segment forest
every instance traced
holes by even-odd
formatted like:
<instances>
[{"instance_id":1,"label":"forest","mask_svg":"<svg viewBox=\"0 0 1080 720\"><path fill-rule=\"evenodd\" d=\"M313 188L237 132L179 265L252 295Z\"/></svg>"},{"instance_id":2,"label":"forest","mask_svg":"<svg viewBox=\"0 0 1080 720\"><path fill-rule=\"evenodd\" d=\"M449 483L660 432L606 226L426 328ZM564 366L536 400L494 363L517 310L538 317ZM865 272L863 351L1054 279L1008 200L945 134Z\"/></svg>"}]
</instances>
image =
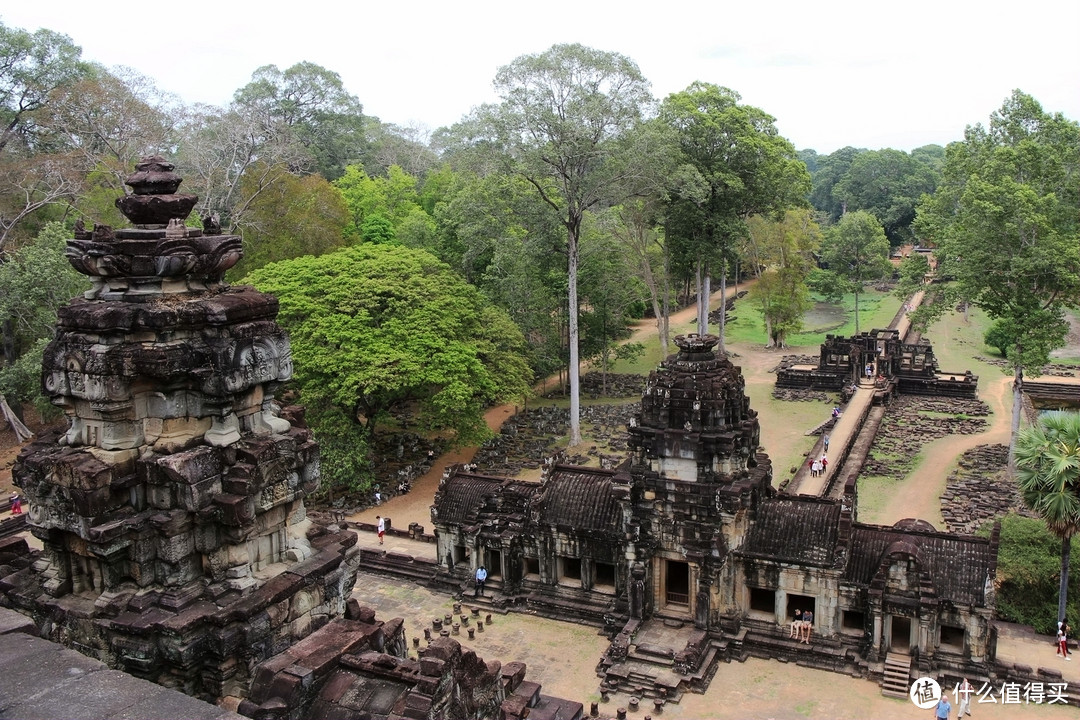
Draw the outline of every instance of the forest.
<instances>
[{"instance_id":1,"label":"forest","mask_svg":"<svg viewBox=\"0 0 1080 720\"><path fill-rule=\"evenodd\" d=\"M779 134L767 110L747 105L736 90L701 80L664 98L655 98L634 60L617 53L568 44L512 59L492 75L499 99L426 136L367 115L334 70L311 63L259 67L226 107L187 106L130 70L97 65L64 34L0 26L0 393L16 417L32 406L48 412L40 391L40 352L51 336L57 307L83 290L83 279L66 264L62 248L74 224L123 226L114 199L130 191L123 182L144 155L161 155L173 164L199 202L188 223L211 217L243 241L244 257L228 278L278 294L297 360L294 386L323 445L326 476L343 484L363 482L362 449L380 425L404 418L424 431L448 431L461 443L482 439L484 407L525 397L533 380L559 374L569 387L572 444L579 440L579 367L586 361L604 369L635 348L623 344L632 321L654 319L666 354L670 313L698 301L698 331L724 335L724 314L711 326L703 298L739 279L756 278L751 300L760 310L766 342L779 347L799 329L812 297L838 297L897 274L901 292L921 284L927 266L913 246L937 247L944 302L928 305L919 323L960 302L984 308L995 321L996 338L1019 378L1065 340L1065 312L1080 296L1079 126L1018 89L984 120L973 118L958 142L906 151L846 147L826 155L795 147Z\"/></svg>"}]
</instances>

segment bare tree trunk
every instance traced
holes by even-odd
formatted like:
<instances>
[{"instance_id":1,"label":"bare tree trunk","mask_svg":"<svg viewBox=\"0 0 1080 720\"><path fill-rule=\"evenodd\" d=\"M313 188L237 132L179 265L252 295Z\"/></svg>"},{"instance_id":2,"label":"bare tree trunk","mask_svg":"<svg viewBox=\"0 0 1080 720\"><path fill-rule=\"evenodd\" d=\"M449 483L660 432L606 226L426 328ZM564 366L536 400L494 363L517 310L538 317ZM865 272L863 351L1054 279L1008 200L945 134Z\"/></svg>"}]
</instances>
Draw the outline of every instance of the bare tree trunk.
<instances>
[{"instance_id":1,"label":"bare tree trunk","mask_svg":"<svg viewBox=\"0 0 1080 720\"><path fill-rule=\"evenodd\" d=\"M17 417L8 404L4 395L0 393L0 414L13 430L17 440L20 443L24 442L34 435L25 424Z\"/></svg>"},{"instance_id":2,"label":"bare tree trunk","mask_svg":"<svg viewBox=\"0 0 1080 720\"><path fill-rule=\"evenodd\" d=\"M580 420L580 384L579 361L578 288L577 290L579 253L577 232L572 228L569 235L568 251L569 261L568 284L569 310L569 341L570 413L570 427L569 446L579 445L581 441Z\"/></svg>"},{"instance_id":3,"label":"bare tree trunk","mask_svg":"<svg viewBox=\"0 0 1080 720\"><path fill-rule=\"evenodd\" d=\"M859 293L857 287L854 294L854 302L855 324L855 334L858 335L859 333Z\"/></svg>"},{"instance_id":4,"label":"bare tree trunk","mask_svg":"<svg viewBox=\"0 0 1080 720\"><path fill-rule=\"evenodd\" d=\"M719 340L718 349L720 353L726 354L725 342L726 324L726 258L721 261L721 272L720 276L721 286L719 329Z\"/></svg>"},{"instance_id":5,"label":"bare tree trunk","mask_svg":"<svg viewBox=\"0 0 1080 720\"><path fill-rule=\"evenodd\" d=\"M1069 568L1071 549L1071 537L1065 536L1062 541L1059 593L1058 614L1058 621L1064 624L1066 613L1066 605L1068 589L1069 572Z\"/></svg>"},{"instance_id":6,"label":"bare tree trunk","mask_svg":"<svg viewBox=\"0 0 1080 720\"><path fill-rule=\"evenodd\" d=\"M1013 405L1011 421L1011 427L1008 458L1008 468L1011 476L1015 476L1016 468L1015 458L1016 440L1019 430L1022 410L1023 394L1023 367L1018 365L1014 369L1013 400Z\"/></svg>"}]
</instances>

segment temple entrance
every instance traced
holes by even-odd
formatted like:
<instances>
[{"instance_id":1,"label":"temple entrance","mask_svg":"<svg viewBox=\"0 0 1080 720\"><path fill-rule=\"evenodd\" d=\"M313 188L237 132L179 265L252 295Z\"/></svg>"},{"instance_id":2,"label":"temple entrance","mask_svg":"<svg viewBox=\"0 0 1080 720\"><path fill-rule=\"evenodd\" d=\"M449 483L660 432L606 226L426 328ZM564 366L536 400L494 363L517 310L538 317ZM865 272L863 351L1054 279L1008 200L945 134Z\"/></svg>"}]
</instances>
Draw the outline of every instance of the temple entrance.
<instances>
[{"instance_id":1,"label":"temple entrance","mask_svg":"<svg viewBox=\"0 0 1080 720\"><path fill-rule=\"evenodd\" d=\"M911 649L911 621L909 618L891 615L890 649L899 652L909 652Z\"/></svg>"},{"instance_id":2,"label":"temple entrance","mask_svg":"<svg viewBox=\"0 0 1080 720\"><path fill-rule=\"evenodd\" d=\"M689 564L681 561L664 560L665 570L663 588L663 598L665 608L682 612L690 612L690 573Z\"/></svg>"}]
</instances>

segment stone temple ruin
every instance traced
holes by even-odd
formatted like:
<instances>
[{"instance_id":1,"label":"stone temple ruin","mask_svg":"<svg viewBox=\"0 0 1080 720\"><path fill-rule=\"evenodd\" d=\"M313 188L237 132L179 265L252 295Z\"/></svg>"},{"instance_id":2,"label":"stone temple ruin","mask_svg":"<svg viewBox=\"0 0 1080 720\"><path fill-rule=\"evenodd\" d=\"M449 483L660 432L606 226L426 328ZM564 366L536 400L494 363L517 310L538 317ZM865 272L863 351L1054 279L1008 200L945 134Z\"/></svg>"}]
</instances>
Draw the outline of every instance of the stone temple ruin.
<instances>
[{"instance_id":1,"label":"stone temple ruin","mask_svg":"<svg viewBox=\"0 0 1080 720\"><path fill-rule=\"evenodd\" d=\"M441 581L466 583L478 565L486 565L494 604L605 626L615 639L599 665L602 692L622 691L675 701L683 691L704 689L720 661L772 656L835 671L886 679L897 676L896 688L906 696L909 673L979 677L994 675L995 638L991 629L998 536L983 538L938 532L925 522L909 519L889 528L856 522L854 483L838 499L782 494L773 489L771 461L759 448L759 428L739 368L714 351L717 337L690 335L675 339L680 350L649 376L639 415L629 423L631 458L613 470L554 465L539 484L455 469L445 477L432 507ZM814 612L813 641L803 645L789 638L789 623L796 609Z\"/></svg>"},{"instance_id":2,"label":"stone temple ruin","mask_svg":"<svg viewBox=\"0 0 1080 720\"><path fill-rule=\"evenodd\" d=\"M241 258L240 237L223 235L211 220L201 230L183 225L197 198L177 193L181 180L164 159L146 158L127 181L135 192L116 202L135 227L78 229L66 252L73 266L93 280L93 289L60 310L57 334L44 353L43 383L48 396L68 416L68 429L38 438L21 452L12 474L29 503L29 529L44 549L32 552L23 537L0 539L0 604L29 616L38 633L131 674L212 701L236 696L241 713L260 718L349 717L522 717L539 686L524 682L525 666L485 662L450 638L438 638L409 658L401 619L383 622L350 598L360 559L356 535L340 525L318 526L307 518L304 499L319 483L319 450L297 407L278 409L273 393L292 373L289 339L277 324L278 300L249 286L229 287L222 275ZM551 700L565 718L580 714L580 703Z\"/></svg>"},{"instance_id":3,"label":"stone temple ruin","mask_svg":"<svg viewBox=\"0 0 1080 720\"><path fill-rule=\"evenodd\" d=\"M931 345L922 339L912 343L905 342L900 330L892 327L882 330L874 330L849 337L827 335L816 364L785 362L777 371L776 388L841 390L859 382L864 376L868 363L883 391L878 395L885 400L898 393L968 398L976 398L978 378L969 371L951 372L940 370Z\"/></svg>"}]
</instances>

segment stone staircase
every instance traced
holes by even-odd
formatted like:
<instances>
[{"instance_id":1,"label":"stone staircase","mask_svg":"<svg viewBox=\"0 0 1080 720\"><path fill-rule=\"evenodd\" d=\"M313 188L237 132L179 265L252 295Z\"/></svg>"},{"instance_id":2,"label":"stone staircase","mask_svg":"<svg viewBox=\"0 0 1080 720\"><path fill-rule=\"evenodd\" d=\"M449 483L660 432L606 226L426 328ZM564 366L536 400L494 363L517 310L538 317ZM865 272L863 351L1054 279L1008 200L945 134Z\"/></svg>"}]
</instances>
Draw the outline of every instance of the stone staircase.
<instances>
[{"instance_id":1,"label":"stone staircase","mask_svg":"<svg viewBox=\"0 0 1080 720\"><path fill-rule=\"evenodd\" d=\"M665 703L678 703L686 691L701 693L706 689L721 659L726 659L736 639L716 636L703 630L699 630L679 622L656 618L646 621L630 620L618 634L598 665L597 673L604 678L600 688L600 694L625 693L643 700L652 699L658 713Z\"/></svg>"},{"instance_id":2,"label":"stone staircase","mask_svg":"<svg viewBox=\"0 0 1080 720\"><path fill-rule=\"evenodd\" d=\"M910 673L912 659L909 654L894 652L888 652L884 665L884 673L881 685L881 691L883 696L902 698L908 698L911 684Z\"/></svg>"}]
</instances>

